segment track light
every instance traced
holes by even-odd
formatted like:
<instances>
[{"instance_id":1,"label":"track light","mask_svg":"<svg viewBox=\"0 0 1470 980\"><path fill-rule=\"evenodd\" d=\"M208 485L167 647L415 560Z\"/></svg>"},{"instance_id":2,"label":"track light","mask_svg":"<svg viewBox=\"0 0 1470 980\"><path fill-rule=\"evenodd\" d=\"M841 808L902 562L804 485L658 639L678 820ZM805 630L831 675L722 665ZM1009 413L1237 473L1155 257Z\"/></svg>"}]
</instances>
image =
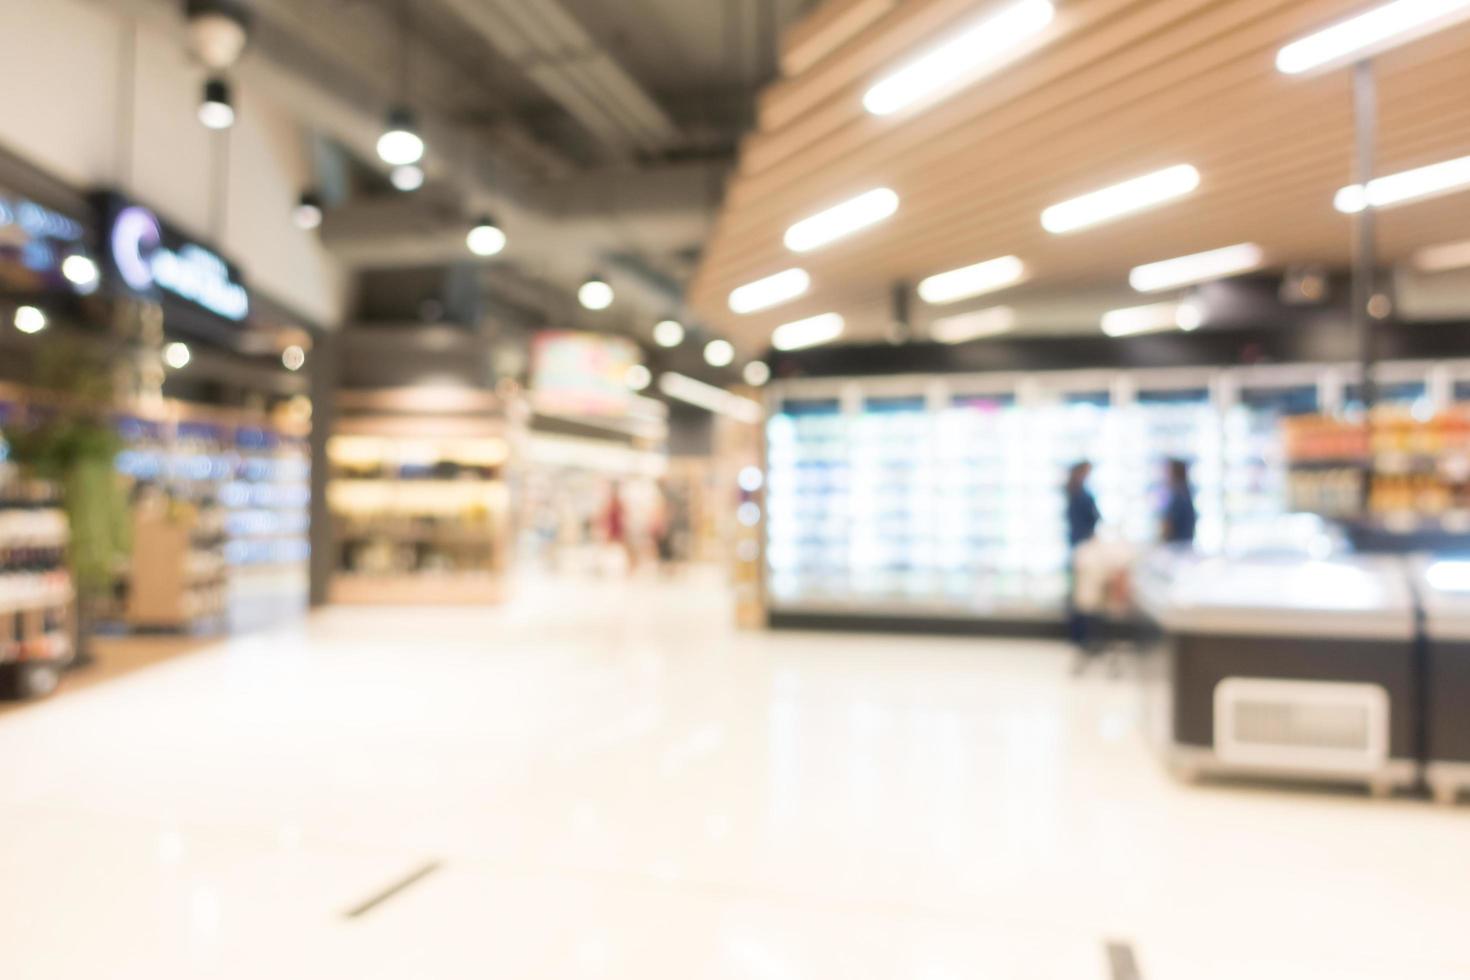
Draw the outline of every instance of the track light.
<instances>
[{"instance_id":1,"label":"track light","mask_svg":"<svg viewBox=\"0 0 1470 980\"><path fill-rule=\"evenodd\" d=\"M421 167L413 164L408 164L395 167L390 174L390 181L397 190L407 193L415 191L422 187L425 181L425 174Z\"/></svg>"},{"instance_id":2,"label":"track light","mask_svg":"<svg viewBox=\"0 0 1470 980\"><path fill-rule=\"evenodd\" d=\"M230 87L224 79L216 77L206 81L202 100L198 109L198 120L206 127L213 130L222 130L230 128L235 120L235 112L231 98Z\"/></svg>"},{"instance_id":3,"label":"track light","mask_svg":"<svg viewBox=\"0 0 1470 980\"><path fill-rule=\"evenodd\" d=\"M476 256L487 257L494 256L503 250L507 242L507 237L490 216L486 215L481 217L468 233L466 237L467 246Z\"/></svg>"},{"instance_id":4,"label":"track light","mask_svg":"<svg viewBox=\"0 0 1470 980\"><path fill-rule=\"evenodd\" d=\"M293 220L297 227L303 230L313 230L319 227L323 220L323 205L320 196L313 192L308 191L302 193L293 212Z\"/></svg>"},{"instance_id":5,"label":"track light","mask_svg":"<svg viewBox=\"0 0 1470 980\"><path fill-rule=\"evenodd\" d=\"M404 166L418 163L424 155L424 143L417 131L413 114L408 108L398 107L389 112L385 131L378 140L377 151L383 162L395 166Z\"/></svg>"},{"instance_id":6,"label":"track light","mask_svg":"<svg viewBox=\"0 0 1470 980\"><path fill-rule=\"evenodd\" d=\"M601 276L596 275L589 277L578 289L578 300L584 308L595 311L607 309L614 302L615 294L613 288Z\"/></svg>"},{"instance_id":7,"label":"track light","mask_svg":"<svg viewBox=\"0 0 1470 980\"><path fill-rule=\"evenodd\" d=\"M653 329L653 339L660 347L669 348L676 347L683 342L686 332L682 324L672 319L666 319L657 323Z\"/></svg>"}]
</instances>

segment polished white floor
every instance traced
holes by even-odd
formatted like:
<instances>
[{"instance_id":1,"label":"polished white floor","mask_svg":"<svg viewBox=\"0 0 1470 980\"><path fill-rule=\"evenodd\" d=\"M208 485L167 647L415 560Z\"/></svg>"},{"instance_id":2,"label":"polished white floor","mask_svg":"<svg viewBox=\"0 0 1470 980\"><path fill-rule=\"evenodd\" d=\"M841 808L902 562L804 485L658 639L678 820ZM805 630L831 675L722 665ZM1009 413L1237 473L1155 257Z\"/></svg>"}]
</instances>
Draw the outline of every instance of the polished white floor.
<instances>
[{"instance_id":1,"label":"polished white floor","mask_svg":"<svg viewBox=\"0 0 1470 980\"><path fill-rule=\"evenodd\" d=\"M637 978L641 980L942 980L1109 977L1106 942L1131 944L1145 980L1470 978L1470 811L1335 793L1176 785L1160 771L1139 730L1136 693L1128 682L1069 677L1065 651L1047 643L737 632L715 582L571 582L527 584L497 611L332 611L281 633L247 639L0 717L0 975L9 980L209 978ZM357 919L345 913L432 860L439 869Z\"/></svg>"}]
</instances>

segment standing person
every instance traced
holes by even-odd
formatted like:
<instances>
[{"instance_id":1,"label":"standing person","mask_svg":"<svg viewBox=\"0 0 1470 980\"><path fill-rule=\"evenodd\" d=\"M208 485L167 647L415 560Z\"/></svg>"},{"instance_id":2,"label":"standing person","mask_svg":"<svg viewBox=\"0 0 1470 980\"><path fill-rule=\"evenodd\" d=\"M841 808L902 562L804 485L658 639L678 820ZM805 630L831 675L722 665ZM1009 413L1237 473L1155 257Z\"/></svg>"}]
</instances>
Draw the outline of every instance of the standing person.
<instances>
[{"instance_id":1,"label":"standing person","mask_svg":"<svg viewBox=\"0 0 1470 980\"><path fill-rule=\"evenodd\" d=\"M1167 497L1162 516L1162 540L1169 544L1193 544L1196 532L1197 514L1189 477L1189 466L1185 460L1174 458L1167 462Z\"/></svg>"},{"instance_id":2,"label":"standing person","mask_svg":"<svg viewBox=\"0 0 1470 980\"><path fill-rule=\"evenodd\" d=\"M1075 463L1069 470L1065 488L1068 541L1069 548L1068 565L1070 586L1068 593L1068 625L1070 638L1081 654L1086 655L1091 644L1091 616L1077 606L1077 548L1094 538L1101 515L1093 495L1087 485L1092 469L1091 463L1085 460Z\"/></svg>"},{"instance_id":3,"label":"standing person","mask_svg":"<svg viewBox=\"0 0 1470 980\"><path fill-rule=\"evenodd\" d=\"M626 554L627 571L630 575L636 571L637 563L636 548L629 531L627 510L623 500L621 485L617 482L612 482L608 501L603 517L605 535L607 543Z\"/></svg>"}]
</instances>

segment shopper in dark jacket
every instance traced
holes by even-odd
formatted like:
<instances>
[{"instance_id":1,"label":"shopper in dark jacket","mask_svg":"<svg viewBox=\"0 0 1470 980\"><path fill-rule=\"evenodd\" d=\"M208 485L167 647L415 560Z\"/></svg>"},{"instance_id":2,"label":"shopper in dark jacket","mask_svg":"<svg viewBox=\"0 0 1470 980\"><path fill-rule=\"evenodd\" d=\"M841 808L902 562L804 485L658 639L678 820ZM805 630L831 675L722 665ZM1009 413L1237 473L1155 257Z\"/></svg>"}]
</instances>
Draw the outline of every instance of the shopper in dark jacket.
<instances>
[{"instance_id":1,"label":"shopper in dark jacket","mask_svg":"<svg viewBox=\"0 0 1470 980\"><path fill-rule=\"evenodd\" d=\"M1176 544L1193 544L1196 531L1197 515L1190 483L1188 463L1181 459L1170 459L1167 465L1167 496L1162 518L1162 538L1165 543Z\"/></svg>"},{"instance_id":2,"label":"shopper in dark jacket","mask_svg":"<svg viewBox=\"0 0 1470 980\"><path fill-rule=\"evenodd\" d=\"M1078 546L1094 537L1101 517L1096 501L1086 484L1093 469L1089 461L1079 461L1069 469L1066 485L1066 512L1069 549L1068 563L1069 583L1067 606L1069 636L1080 652L1087 653L1092 645L1091 617L1077 607L1075 599L1076 587L1075 552Z\"/></svg>"}]
</instances>

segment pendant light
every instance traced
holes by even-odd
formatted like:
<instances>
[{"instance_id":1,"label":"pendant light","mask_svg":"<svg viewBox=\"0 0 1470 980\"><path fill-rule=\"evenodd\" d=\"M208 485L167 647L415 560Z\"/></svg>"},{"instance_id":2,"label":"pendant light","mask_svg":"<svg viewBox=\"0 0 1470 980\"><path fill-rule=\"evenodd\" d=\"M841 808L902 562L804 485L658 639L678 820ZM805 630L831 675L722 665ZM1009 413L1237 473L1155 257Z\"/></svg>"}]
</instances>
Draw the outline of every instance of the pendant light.
<instances>
[{"instance_id":1,"label":"pendant light","mask_svg":"<svg viewBox=\"0 0 1470 980\"><path fill-rule=\"evenodd\" d=\"M609 283L599 275L593 275L583 282L578 291L578 300L585 309L597 311L606 309L613 303L615 296L614 290Z\"/></svg>"},{"instance_id":2,"label":"pendant light","mask_svg":"<svg viewBox=\"0 0 1470 980\"><path fill-rule=\"evenodd\" d=\"M228 83L222 78L214 77L206 81L201 102L198 111L198 118L203 125L212 130L222 130L230 128L235 120L235 112Z\"/></svg>"},{"instance_id":3,"label":"pendant light","mask_svg":"<svg viewBox=\"0 0 1470 980\"><path fill-rule=\"evenodd\" d=\"M424 156L424 142L419 133L413 111L405 105L408 97L411 40L410 7L408 0L403 0L400 9L401 57L400 66L400 102L389 111L384 132L377 142L377 152L382 161L391 166L400 167L417 164Z\"/></svg>"},{"instance_id":4,"label":"pendant light","mask_svg":"<svg viewBox=\"0 0 1470 980\"><path fill-rule=\"evenodd\" d=\"M507 242L507 236L496 224L491 216L485 215L477 220L466 236L467 247L477 256L486 257L494 256L503 250Z\"/></svg>"},{"instance_id":5,"label":"pendant light","mask_svg":"<svg viewBox=\"0 0 1470 980\"><path fill-rule=\"evenodd\" d=\"M323 203L321 197L314 192L308 191L302 193L293 212L293 220L297 227L303 230L313 230L319 227L323 220Z\"/></svg>"},{"instance_id":6,"label":"pendant light","mask_svg":"<svg viewBox=\"0 0 1470 980\"><path fill-rule=\"evenodd\" d=\"M425 181L425 174L420 166L413 164L394 167L390 174L390 181L397 190L407 193L415 191L422 187Z\"/></svg>"}]
</instances>

